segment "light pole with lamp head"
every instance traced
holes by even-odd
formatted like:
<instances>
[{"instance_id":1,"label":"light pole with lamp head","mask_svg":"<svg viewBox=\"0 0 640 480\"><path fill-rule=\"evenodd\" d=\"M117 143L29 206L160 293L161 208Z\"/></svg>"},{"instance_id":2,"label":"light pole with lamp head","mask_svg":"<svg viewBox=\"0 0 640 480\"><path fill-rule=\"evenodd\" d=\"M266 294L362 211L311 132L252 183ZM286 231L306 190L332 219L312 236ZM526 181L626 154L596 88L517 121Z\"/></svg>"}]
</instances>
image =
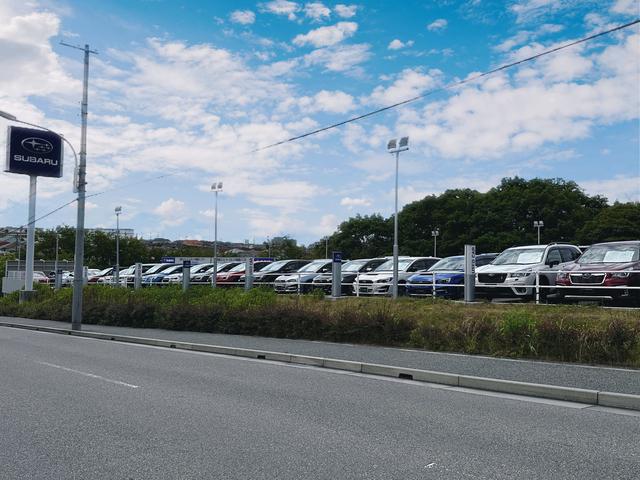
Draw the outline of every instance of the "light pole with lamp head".
<instances>
[{"instance_id":1,"label":"light pole with lamp head","mask_svg":"<svg viewBox=\"0 0 640 480\"><path fill-rule=\"evenodd\" d=\"M393 260L393 272L392 295L394 299L398 297L398 256L399 258L398 247L398 185L399 163L399 156L400 152L405 151L409 149L408 145L409 137L401 137L398 143L398 139L393 139L388 142L387 147L388 152L395 155L396 164L395 173L395 193L394 226Z\"/></svg>"},{"instance_id":2,"label":"light pole with lamp head","mask_svg":"<svg viewBox=\"0 0 640 480\"><path fill-rule=\"evenodd\" d=\"M537 244L540 245L540 229L544 227L544 223L542 220L538 220L533 222L533 226L537 229Z\"/></svg>"},{"instance_id":3,"label":"light pole with lamp head","mask_svg":"<svg viewBox=\"0 0 640 480\"><path fill-rule=\"evenodd\" d=\"M119 275L120 271L120 264L119 239L120 235L119 228L119 216L122 211L122 206L117 206L114 210L116 217L116 261L115 272L114 277L116 286L120 286L120 279Z\"/></svg>"},{"instance_id":4,"label":"light pole with lamp head","mask_svg":"<svg viewBox=\"0 0 640 480\"><path fill-rule=\"evenodd\" d=\"M433 256L436 257L437 257L437 237L439 236L440 232L438 226L431 231L434 241L434 251Z\"/></svg>"},{"instance_id":5,"label":"light pole with lamp head","mask_svg":"<svg viewBox=\"0 0 640 480\"><path fill-rule=\"evenodd\" d=\"M217 230L218 216L218 194L222 191L223 187L223 182L219 182L212 184L211 189L215 193L214 216L214 249L213 270L211 279L212 287L215 288L217 281Z\"/></svg>"}]
</instances>

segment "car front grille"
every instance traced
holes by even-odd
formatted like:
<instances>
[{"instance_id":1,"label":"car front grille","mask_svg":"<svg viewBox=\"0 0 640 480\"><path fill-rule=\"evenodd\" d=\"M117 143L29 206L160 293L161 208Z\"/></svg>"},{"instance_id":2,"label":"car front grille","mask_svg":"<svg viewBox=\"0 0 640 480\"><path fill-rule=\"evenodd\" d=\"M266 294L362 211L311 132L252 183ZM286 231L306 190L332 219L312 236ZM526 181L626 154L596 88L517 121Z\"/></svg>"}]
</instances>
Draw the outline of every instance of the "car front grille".
<instances>
[{"instance_id":1,"label":"car front grille","mask_svg":"<svg viewBox=\"0 0 640 480\"><path fill-rule=\"evenodd\" d=\"M588 273L584 273L580 274L571 274L570 277L573 284L581 285L585 285L602 284L604 281L605 274L603 273L594 274Z\"/></svg>"},{"instance_id":2,"label":"car front grille","mask_svg":"<svg viewBox=\"0 0 640 480\"><path fill-rule=\"evenodd\" d=\"M507 277L507 273L482 273L478 274L478 278L479 282L484 283L503 283Z\"/></svg>"},{"instance_id":3,"label":"car front grille","mask_svg":"<svg viewBox=\"0 0 640 480\"><path fill-rule=\"evenodd\" d=\"M361 280L357 283L364 284L371 284L374 282L371 280Z\"/></svg>"}]
</instances>

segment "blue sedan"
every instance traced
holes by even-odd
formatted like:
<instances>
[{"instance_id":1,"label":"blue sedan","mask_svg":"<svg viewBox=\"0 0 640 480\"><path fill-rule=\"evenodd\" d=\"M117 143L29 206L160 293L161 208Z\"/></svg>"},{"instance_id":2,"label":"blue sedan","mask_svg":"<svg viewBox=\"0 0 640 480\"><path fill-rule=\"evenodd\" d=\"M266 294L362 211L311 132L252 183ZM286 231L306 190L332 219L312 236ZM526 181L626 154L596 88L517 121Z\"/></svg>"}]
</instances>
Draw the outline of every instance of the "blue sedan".
<instances>
[{"instance_id":1,"label":"blue sedan","mask_svg":"<svg viewBox=\"0 0 640 480\"><path fill-rule=\"evenodd\" d=\"M411 296L431 296L433 293L433 277L435 274L435 290L436 296L446 298L455 299L464 297L464 256L450 256L442 259L432 266L427 273L417 274L410 277L407 282L407 293ZM482 254L476 256L476 266L486 265L496 258L498 254Z\"/></svg>"}]
</instances>

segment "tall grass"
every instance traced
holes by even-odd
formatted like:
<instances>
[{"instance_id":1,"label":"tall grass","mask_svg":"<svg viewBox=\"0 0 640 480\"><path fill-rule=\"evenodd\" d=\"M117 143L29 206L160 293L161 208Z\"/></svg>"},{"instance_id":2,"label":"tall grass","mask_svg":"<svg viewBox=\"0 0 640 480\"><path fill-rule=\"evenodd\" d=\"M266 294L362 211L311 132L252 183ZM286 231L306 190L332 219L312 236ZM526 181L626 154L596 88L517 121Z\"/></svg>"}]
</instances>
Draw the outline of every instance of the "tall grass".
<instances>
[{"instance_id":1,"label":"tall grass","mask_svg":"<svg viewBox=\"0 0 640 480\"><path fill-rule=\"evenodd\" d=\"M401 299L395 302L385 298L326 300L315 295L282 297L267 289L254 289L248 292L238 289L214 289L202 286L184 292L177 286L136 290L93 286L86 288L84 294L84 323L94 324L196 331L395 346L405 346L430 350L501 356L640 367L640 318L637 312L605 309L594 307L477 304L469 305L444 301ZM66 321L71 319L71 290L65 289L55 292L47 288L39 288L37 298L19 305L17 293L0 299L0 315Z\"/></svg>"}]
</instances>

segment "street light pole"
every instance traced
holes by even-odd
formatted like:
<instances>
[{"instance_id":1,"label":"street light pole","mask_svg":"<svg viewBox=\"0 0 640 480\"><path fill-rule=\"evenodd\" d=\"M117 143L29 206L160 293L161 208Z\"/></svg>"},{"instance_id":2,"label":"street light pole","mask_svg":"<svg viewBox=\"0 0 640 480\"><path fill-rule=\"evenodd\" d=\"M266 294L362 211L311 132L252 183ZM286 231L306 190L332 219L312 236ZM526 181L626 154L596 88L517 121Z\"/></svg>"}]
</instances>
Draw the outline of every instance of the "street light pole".
<instances>
[{"instance_id":1,"label":"street light pole","mask_svg":"<svg viewBox=\"0 0 640 480\"><path fill-rule=\"evenodd\" d=\"M222 190L223 186L223 182L219 182L212 184L211 189L215 194L214 215L214 248L213 271L211 279L212 287L215 288L217 284L217 238L218 216L218 195Z\"/></svg>"},{"instance_id":2,"label":"street light pole","mask_svg":"<svg viewBox=\"0 0 640 480\"><path fill-rule=\"evenodd\" d=\"M393 139L388 142L387 149L389 153L395 154L396 165L395 166L395 197L394 220L393 262L393 273L392 296L395 300L398 295L398 280L399 276L398 267L399 256L398 237L398 188L399 166L399 155L401 151L405 151L409 149L408 144L409 137L402 137L399 142L395 139Z\"/></svg>"},{"instance_id":3,"label":"street light pole","mask_svg":"<svg viewBox=\"0 0 640 480\"><path fill-rule=\"evenodd\" d=\"M437 257L437 237L438 237L440 232L438 227L437 229L437 227L432 230L432 235L434 239L434 251L433 256L436 257Z\"/></svg>"},{"instance_id":4,"label":"street light pole","mask_svg":"<svg viewBox=\"0 0 640 480\"><path fill-rule=\"evenodd\" d=\"M122 206L115 207L116 221L116 265L114 277L116 286L120 286L119 277L120 267L119 244L119 239L120 235L119 228L119 216L122 210Z\"/></svg>"},{"instance_id":5,"label":"street light pole","mask_svg":"<svg viewBox=\"0 0 640 480\"><path fill-rule=\"evenodd\" d=\"M58 269L59 259L59 234L56 230L56 243L55 252L54 273L55 271L54 282L55 287L56 291L60 286L59 281Z\"/></svg>"},{"instance_id":6,"label":"street light pole","mask_svg":"<svg viewBox=\"0 0 640 480\"><path fill-rule=\"evenodd\" d=\"M538 229L537 230L537 244L540 245L540 240L541 242L540 235L540 231L544 226L544 222L541 220L537 221L534 221L533 224L534 228Z\"/></svg>"}]
</instances>

